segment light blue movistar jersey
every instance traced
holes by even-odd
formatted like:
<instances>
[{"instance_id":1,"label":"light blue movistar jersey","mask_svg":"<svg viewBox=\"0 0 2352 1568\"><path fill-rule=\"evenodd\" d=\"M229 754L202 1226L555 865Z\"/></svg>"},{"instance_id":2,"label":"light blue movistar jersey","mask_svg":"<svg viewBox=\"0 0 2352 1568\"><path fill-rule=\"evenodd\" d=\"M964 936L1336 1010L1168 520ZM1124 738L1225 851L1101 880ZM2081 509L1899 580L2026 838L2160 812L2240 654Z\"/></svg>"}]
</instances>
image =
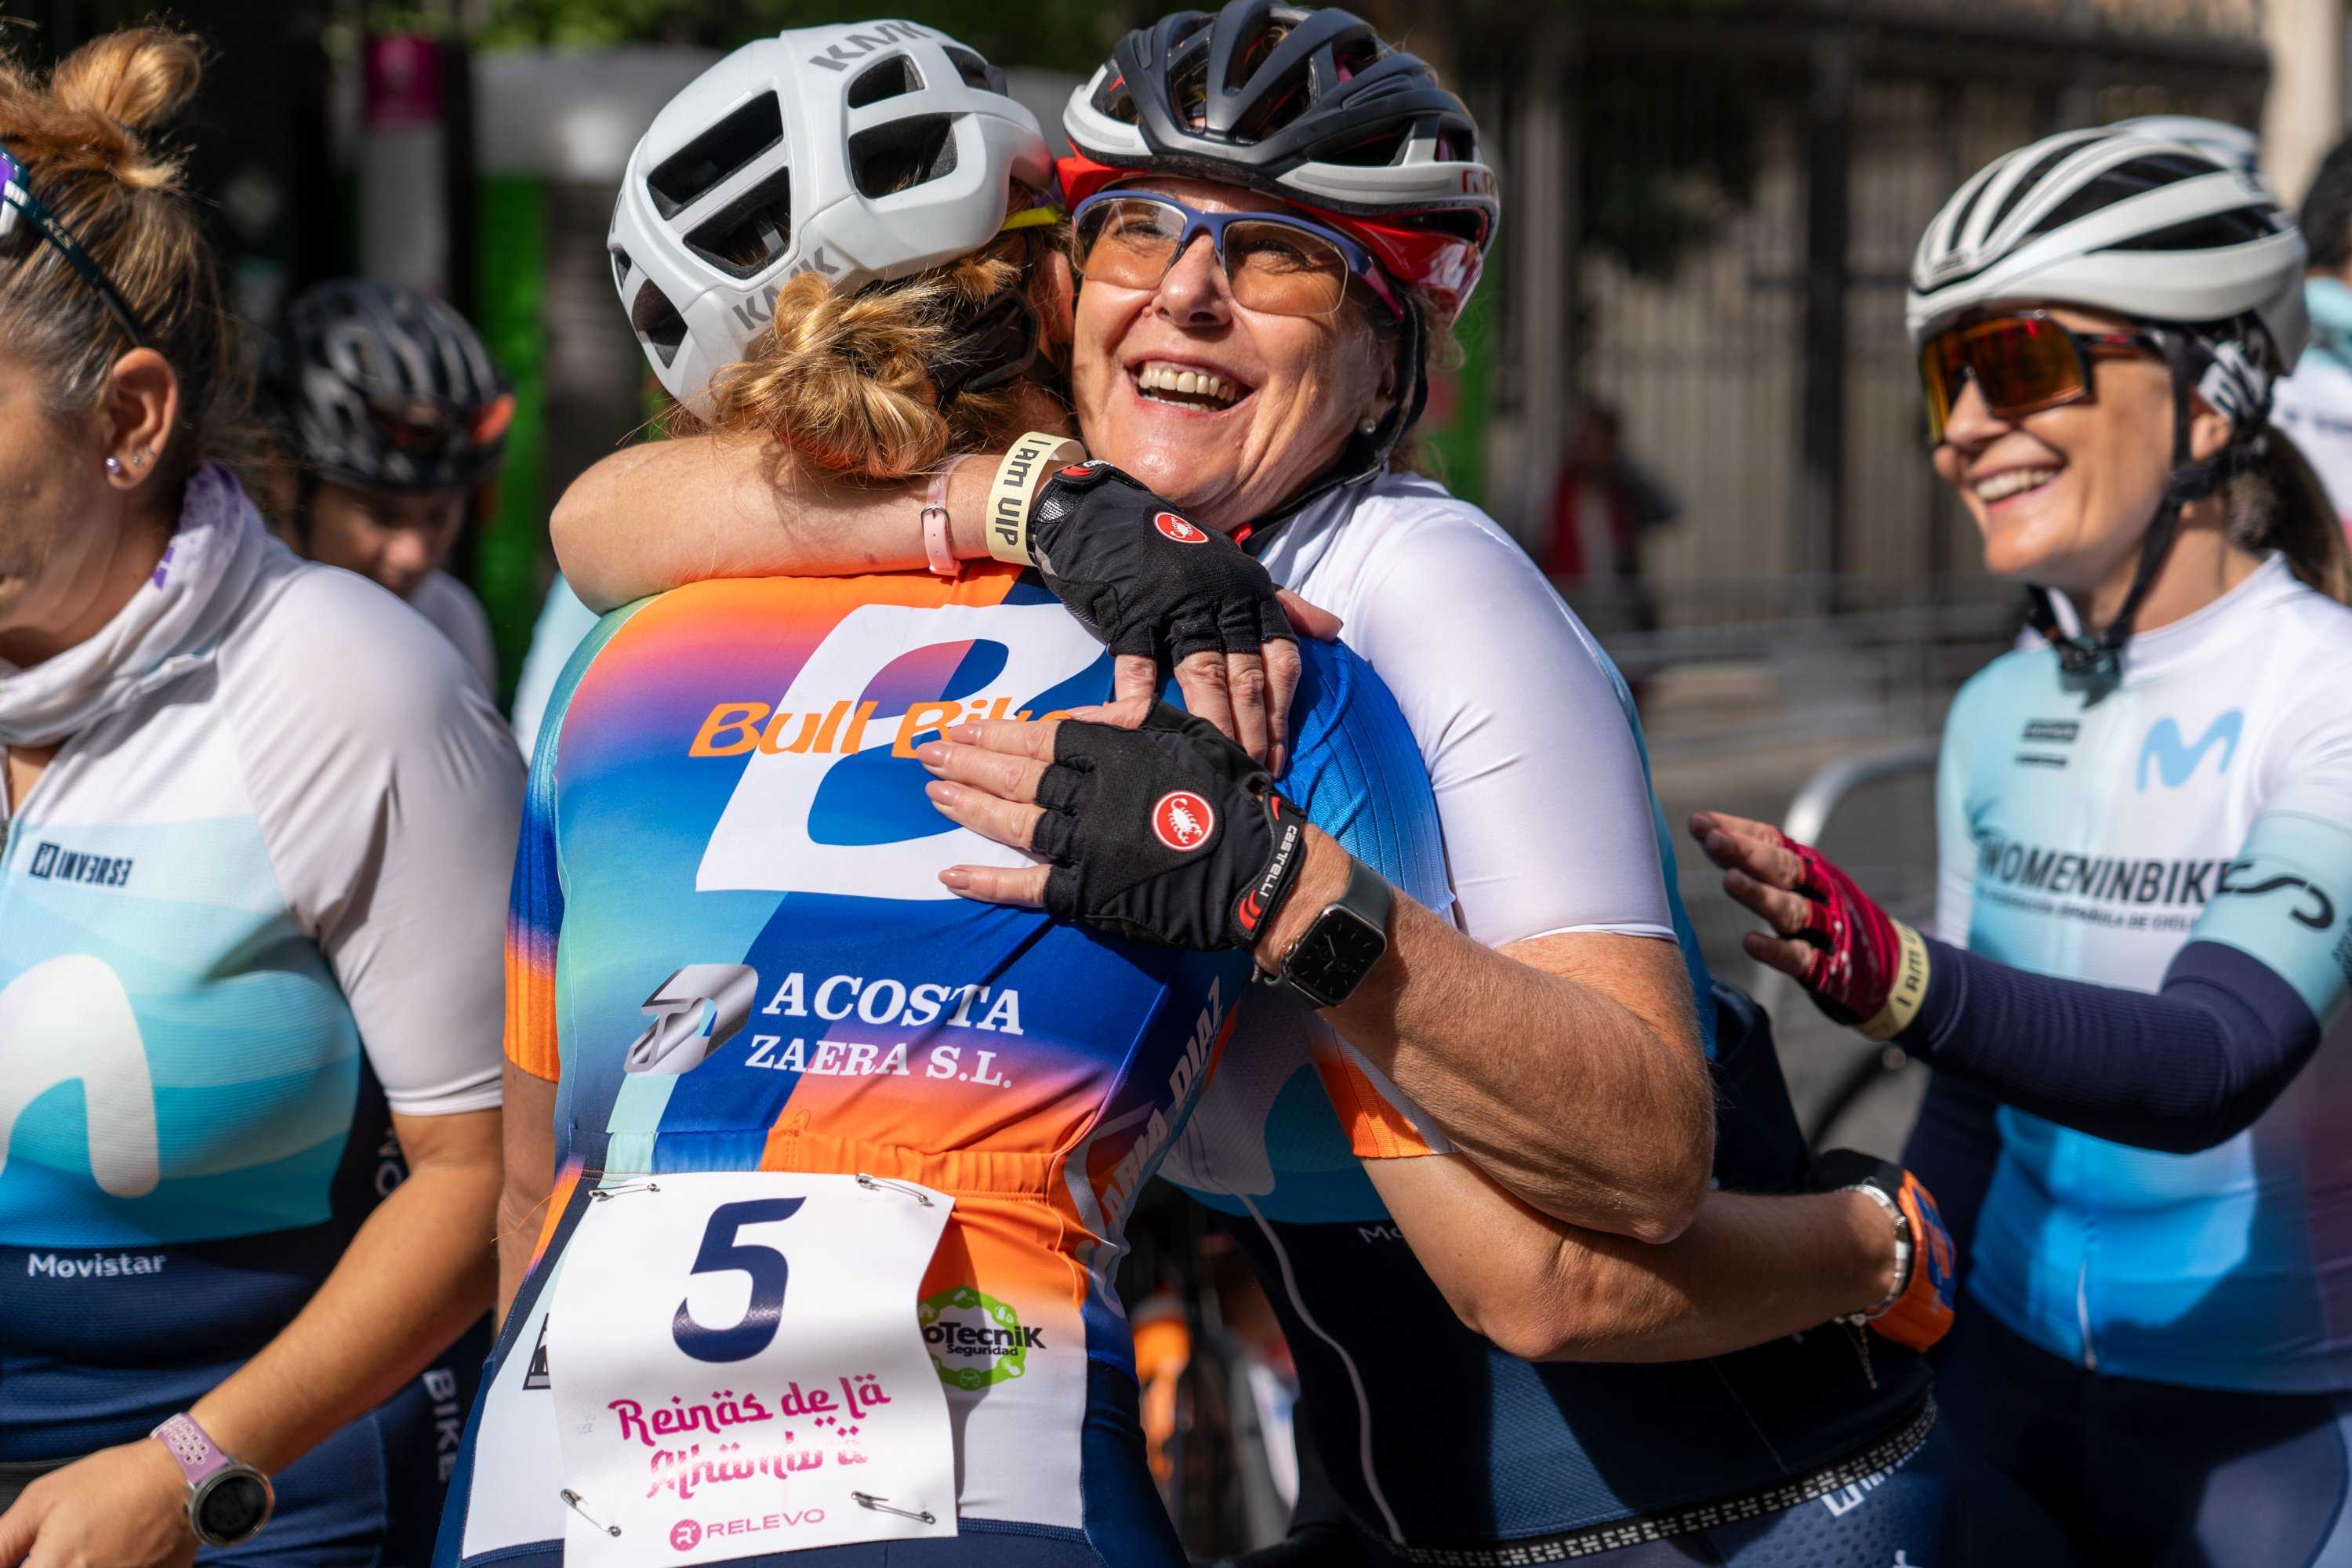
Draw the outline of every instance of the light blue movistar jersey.
<instances>
[{"instance_id":1,"label":"light blue movistar jersey","mask_svg":"<svg viewBox=\"0 0 2352 1568\"><path fill-rule=\"evenodd\" d=\"M2120 685L2101 696L2062 678L2053 649L2021 649L1997 660L1962 689L1947 721L1939 787L1939 934L1989 958L2031 972L2155 992L2174 955L2189 941L2223 942L2256 957L2292 984L2326 1032L2315 1059L2252 1127L2212 1149L2183 1156L2125 1147L2005 1107L1999 1114L2003 1149L1977 1226L1969 1290L1975 1302L2042 1349L2104 1373L2195 1386L2276 1393L2352 1389L2352 1059L2344 1012L2352 942L2352 612L2300 584L2275 555L2239 586L2194 616L2133 638Z\"/></svg>"}]
</instances>

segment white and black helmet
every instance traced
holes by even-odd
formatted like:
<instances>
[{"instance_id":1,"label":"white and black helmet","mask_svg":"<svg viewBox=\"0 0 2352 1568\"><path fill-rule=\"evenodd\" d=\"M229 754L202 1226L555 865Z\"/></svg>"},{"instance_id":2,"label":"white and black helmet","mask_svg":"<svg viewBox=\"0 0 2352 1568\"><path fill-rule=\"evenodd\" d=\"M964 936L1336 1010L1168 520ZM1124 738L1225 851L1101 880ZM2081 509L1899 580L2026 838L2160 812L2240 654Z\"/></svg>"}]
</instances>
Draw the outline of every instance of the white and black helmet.
<instances>
[{"instance_id":1,"label":"white and black helmet","mask_svg":"<svg viewBox=\"0 0 2352 1568\"><path fill-rule=\"evenodd\" d=\"M735 50L689 84L656 117L628 161L607 241L615 283L638 340L662 384L683 404L697 405L717 372L738 360L771 319L777 291L791 276L813 270L846 288L908 277L978 249L1005 227L1017 184L1041 195L1054 189L1052 155L1034 115L1007 94L1003 73L970 48L925 26L893 20L789 30Z\"/></svg>"},{"instance_id":2,"label":"white and black helmet","mask_svg":"<svg viewBox=\"0 0 2352 1568\"><path fill-rule=\"evenodd\" d=\"M415 289L370 279L340 279L316 284L292 302L283 330L264 348L260 377L263 404L274 412L290 452L306 475L352 485L398 490L470 489L498 474L514 405L510 390L475 330L447 303Z\"/></svg>"},{"instance_id":3,"label":"white and black helmet","mask_svg":"<svg viewBox=\"0 0 2352 1568\"><path fill-rule=\"evenodd\" d=\"M1215 12L1181 10L1128 34L1065 109L1063 125L1077 158L1065 185L1072 204L1120 172L1187 174L1255 188L1328 216L1364 221L1349 229L1403 282L1434 290L1453 314L1467 302L1501 214L1497 181L1482 155L1476 123L1423 59L1383 40L1370 24L1345 9L1231 0Z\"/></svg>"},{"instance_id":4,"label":"white and black helmet","mask_svg":"<svg viewBox=\"0 0 2352 1568\"><path fill-rule=\"evenodd\" d=\"M2109 127L2056 134L1997 159L1963 185L1928 226L1913 259L1906 320L1915 348L1963 314L2000 301L2041 300L2105 310L2147 321L2208 324L2252 315L2261 322L2282 371L2292 367L2308 336L2302 289L2306 248L2300 233L2261 180L2184 142Z\"/></svg>"}]
</instances>

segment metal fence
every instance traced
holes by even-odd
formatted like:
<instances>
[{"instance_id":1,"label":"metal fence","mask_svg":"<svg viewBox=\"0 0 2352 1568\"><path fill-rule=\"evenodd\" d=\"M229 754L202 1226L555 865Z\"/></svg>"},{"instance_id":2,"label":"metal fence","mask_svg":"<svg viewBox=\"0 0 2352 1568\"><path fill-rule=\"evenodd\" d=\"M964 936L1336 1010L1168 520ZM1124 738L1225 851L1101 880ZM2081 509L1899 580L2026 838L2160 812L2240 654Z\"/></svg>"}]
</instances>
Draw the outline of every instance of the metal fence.
<instances>
[{"instance_id":1,"label":"metal fence","mask_svg":"<svg viewBox=\"0 0 2352 1568\"><path fill-rule=\"evenodd\" d=\"M1678 493L1684 513L1644 552L1649 586L1666 626L1991 600L2001 592L1976 575L1973 533L1927 464L1916 374L1902 321L1906 272L1917 235L1964 176L2000 152L2053 130L2149 112L2189 112L2254 124L2269 75L2257 0L1801 0L1775 5L1562 6L1506 59L1478 61L1488 113L1508 128L1507 184L1514 216L1500 259L1509 331L1497 335L1488 501L1529 539L1540 538L1569 416L1587 400L1622 411L1626 447Z\"/></svg>"}]
</instances>

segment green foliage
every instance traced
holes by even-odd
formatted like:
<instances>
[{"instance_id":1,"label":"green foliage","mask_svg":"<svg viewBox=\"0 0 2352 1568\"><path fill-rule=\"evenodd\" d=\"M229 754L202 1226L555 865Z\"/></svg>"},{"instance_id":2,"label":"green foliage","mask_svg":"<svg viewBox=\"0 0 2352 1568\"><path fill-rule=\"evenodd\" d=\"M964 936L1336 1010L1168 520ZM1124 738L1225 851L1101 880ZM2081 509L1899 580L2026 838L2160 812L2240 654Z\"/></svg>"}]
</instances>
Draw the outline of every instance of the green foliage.
<instances>
[{"instance_id":1,"label":"green foliage","mask_svg":"<svg viewBox=\"0 0 2352 1568\"><path fill-rule=\"evenodd\" d=\"M778 29L840 22L864 14L835 0L490 0L487 19L471 39L477 48L541 47L595 48L646 42L729 47ZM1147 6L1092 0L1025 0L1019 5L982 0L875 0L873 16L900 16L940 28L1003 63L1083 72L1092 68L1121 32L1139 19ZM379 28L432 26L416 5L381 5L369 7L370 24Z\"/></svg>"}]
</instances>

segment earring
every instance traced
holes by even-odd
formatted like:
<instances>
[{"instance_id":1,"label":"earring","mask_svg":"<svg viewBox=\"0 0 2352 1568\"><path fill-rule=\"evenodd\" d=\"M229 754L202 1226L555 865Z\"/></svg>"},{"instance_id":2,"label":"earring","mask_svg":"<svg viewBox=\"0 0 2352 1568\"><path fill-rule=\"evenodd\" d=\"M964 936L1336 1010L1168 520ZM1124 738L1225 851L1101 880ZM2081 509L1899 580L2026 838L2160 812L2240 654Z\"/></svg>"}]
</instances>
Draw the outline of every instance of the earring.
<instances>
[{"instance_id":1,"label":"earring","mask_svg":"<svg viewBox=\"0 0 2352 1568\"><path fill-rule=\"evenodd\" d=\"M1368 437L1375 434L1379 427L1379 420L1367 416L1358 426L1360 434Z\"/></svg>"},{"instance_id":2,"label":"earring","mask_svg":"<svg viewBox=\"0 0 2352 1568\"><path fill-rule=\"evenodd\" d=\"M123 471L121 463L116 457L110 455L104 458L104 466L107 472L111 475L119 475Z\"/></svg>"},{"instance_id":3,"label":"earring","mask_svg":"<svg viewBox=\"0 0 2352 1568\"><path fill-rule=\"evenodd\" d=\"M152 450L143 449L133 457L132 461L134 468L143 468L152 456Z\"/></svg>"}]
</instances>

